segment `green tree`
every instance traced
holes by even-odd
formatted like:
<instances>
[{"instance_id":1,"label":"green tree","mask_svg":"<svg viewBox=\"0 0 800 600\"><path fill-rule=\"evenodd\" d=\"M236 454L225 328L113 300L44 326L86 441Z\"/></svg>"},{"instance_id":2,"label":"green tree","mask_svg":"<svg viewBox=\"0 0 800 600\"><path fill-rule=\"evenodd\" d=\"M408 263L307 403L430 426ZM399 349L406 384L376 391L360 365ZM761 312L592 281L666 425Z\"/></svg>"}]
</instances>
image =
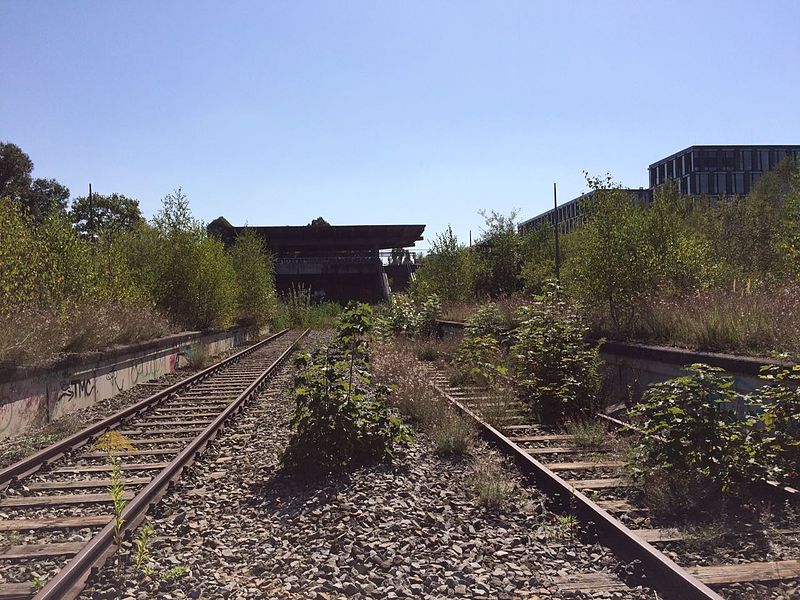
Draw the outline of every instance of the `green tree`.
<instances>
[{"instance_id":1,"label":"green tree","mask_svg":"<svg viewBox=\"0 0 800 600\"><path fill-rule=\"evenodd\" d=\"M632 203L631 197L608 177L604 179L586 177L593 193L582 208L587 217L587 223L571 234L571 242L575 247L565 264L565 284L569 289L593 308L606 314L617 331L626 329L635 313L637 303L646 292L652 289L653 274L650 270L650 252L643 234L643 210Z\"/></svg>"},{"instance_id":2,"label":"green tree","mask_svg":"<svg viewBox=\"0 0 800 600\"><path fill-rule=\"evenodd\" d=\"M462 302L474 299L475 272L475 265L469 249L460 244L449 224L447 230L436 235L432 242L430 251L421 262L416 274L416 279L413 285L413 291L415 295L424 297L434 293L444 302Z\"/></svg>"},{"instance_id":3,"label":"green tree","mask_svg":"<svg viewBox=\"0 0 800 600\"><path fill-rule=\"evenodd\" d=\"M0 197L6 197L17 202L30 188L32 180L31 174L34 166L29 156L13 143L0 143Z\"/></svg>"},{"instance_id":4,"label":"green tree","mask_svg":"<svg viewBox=\"0 0 800 600\"><path fill-rule=\"evenodd\" d=\"M520 288L519 272L522 263L520 239L516 231L517 210L513 210L508 216L492 211L481 210L479 214L485 219L485 227L482 232L482 237L473 249L477 265L476 289L479 294L493 296L510 295Z\"/></svg>"},{"instance_id":5,"label":"green tree","mask_svg":"<svg viewBox=\"0 0 800 600\"><path fill-rule=\"evenodd\" d=\"M522 235L520 242L520 251L523 262L520 273L520 278L525 292L531 294L541 294L545 289L546 283L555 278L555 246L554 231L552 227L543 222L539 227ZM565 256L563 244L561 250L562 257Z\"/></svg>"},{"instance_id":6,"label":"green tree","mask_svg":"<svg viewBox=\"0 0 800 600\"><path fill-rule=\"evenodd\" d=\"M31 174L34 166L29 156L13 143L0 143L0 197L6 197L24 207L31 219L36 223L40 223L46 214L52 211L65 212L70 190L53 179L46 179L42 178L32 179Z\"/></svg>"},{"instance_id":7,"label":"green tree","mask_svg":"<svg viewBox=\"0 0 800 600\"><path fill-rule=\"evenodd\" d=\"M266 250L262 238L252 229L247 228L240 232L229 251L233 264L238 284L237 311L237 319L239 323L251 325L262 325L267 322L275 302L274 275L274 261L272 257Z\"/></svg>"},{"instance_id":8,"label":"green tree","mask_svg":"<svg viewBox=\"0 0 800 600\"><path fill-rule=\"evenodd\" d=\"M106 195L94 193L90 201L88 196L77 197L73 202L70 211L70 217L78 232L85 237L116 234L123 230L131 228L143 219L139 207L139 201L116 193Z\"/></svg>"}]
</instances>

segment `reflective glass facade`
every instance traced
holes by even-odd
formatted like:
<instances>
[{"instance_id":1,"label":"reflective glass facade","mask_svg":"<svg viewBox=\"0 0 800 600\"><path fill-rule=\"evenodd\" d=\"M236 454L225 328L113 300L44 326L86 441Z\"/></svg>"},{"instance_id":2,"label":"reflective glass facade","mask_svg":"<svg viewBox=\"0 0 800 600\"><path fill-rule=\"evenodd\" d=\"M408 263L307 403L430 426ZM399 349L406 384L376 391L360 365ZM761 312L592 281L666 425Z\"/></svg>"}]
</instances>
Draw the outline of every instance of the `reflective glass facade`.
<instances>
[{"instance_id":1,"label":"reflective glass facade","mask_svg":"<svg viewBox=\"0 0 800 600\"><path fill-rule=\"evenodd\" d=\"M800 145L750 145L728 146L692 146L650 165L649 170L649 189L628 189L635 203L648 204L652 201L654 189L668 180L675 180L681 193L688 195L728 196L748 194L764 172L775 169L784 159L791 158L800 161ZM553 209L521 223L518 227L520 233L534 230L545 222L551 227L557 222L562 233L570 233L581 221L581 202L592 196L589 192L558 207L558 216Z\"/></svg>"},{"instance_id":2,"label":"reflective glass facade","mask_svg":"<svg viewBox=\"0 0 800 600\"><path fill-rule=\"evenodd\" d=\"M763 172L775 169L779 163L788 158L800 159L800 146L763 146L693 146L655 163L649 166L649 187L654 188L668 180L675 180L681 192L688 195L706 195L719 196L748 194Z\"/></svg>"}]
</instances>

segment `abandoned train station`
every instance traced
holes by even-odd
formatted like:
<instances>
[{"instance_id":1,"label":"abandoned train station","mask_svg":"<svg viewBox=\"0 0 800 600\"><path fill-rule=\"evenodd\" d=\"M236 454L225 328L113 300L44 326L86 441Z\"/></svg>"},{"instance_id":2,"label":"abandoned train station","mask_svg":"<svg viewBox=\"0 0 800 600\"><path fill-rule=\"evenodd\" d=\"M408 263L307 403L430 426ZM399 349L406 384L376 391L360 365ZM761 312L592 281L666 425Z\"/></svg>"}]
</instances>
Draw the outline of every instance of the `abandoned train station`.
<instances>
[{"instance_id":1,"label":"abandoned train station","mask_svg":"<svg viewBox=\"0 0 800 600\"><path fill-rule=\"evenodd\" d=\"M391 291L401 291L407 288L414 275L416 267L416 254L408 250L421 240L426 225L349 225L339 226L313 223L306 226L249 226L263 238L267 248L275 258L276 289L280 295L299 287L310 289L313 299L343 302L354 300L374 303L387 300ZM221 238L226 245L232 244L243 227L234 226L221 217L208 224L208 232Z\"/></svg>"}]
</instances>

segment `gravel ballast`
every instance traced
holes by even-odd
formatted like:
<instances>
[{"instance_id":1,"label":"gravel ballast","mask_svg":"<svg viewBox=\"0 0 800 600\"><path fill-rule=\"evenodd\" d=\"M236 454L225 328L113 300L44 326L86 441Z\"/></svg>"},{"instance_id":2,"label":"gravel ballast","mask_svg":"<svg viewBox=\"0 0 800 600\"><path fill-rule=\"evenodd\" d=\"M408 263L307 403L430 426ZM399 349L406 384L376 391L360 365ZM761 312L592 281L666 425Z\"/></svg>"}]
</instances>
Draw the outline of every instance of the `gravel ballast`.
<instances>
[{"instance_id":1,"label":"gravel ballast","mask_svg":"<svg viewBox=\"0 0 800 600\"><path fill-rule=\"evenodd\" d=\"M254 402L217 439L158 506L148 520L155 532L149 576L134 568L129 542L120 556L125 577L119 583L108 564L88 585L81 598L116 598L119 588L123 598L242 598L573 598L558 592L553 577L601 571L620 572L626 569L608 550L573 535L563 519L543 508L542 499L517 480L517 490L507 506L490 510L480 505L472 490L476 459L436 457L429 439L420 432L406 453L394 462L361 469L343 477L310 486L298 485L278 473L279 457L289 438L291 368L287 365L266 392ZM654 598L651 590L635 590L578 596L586 598ZM499 458L480 445L473 453L503 469ZM170 582L163 579L169 568L186 573Z\"/></svg>"}]
</instances>

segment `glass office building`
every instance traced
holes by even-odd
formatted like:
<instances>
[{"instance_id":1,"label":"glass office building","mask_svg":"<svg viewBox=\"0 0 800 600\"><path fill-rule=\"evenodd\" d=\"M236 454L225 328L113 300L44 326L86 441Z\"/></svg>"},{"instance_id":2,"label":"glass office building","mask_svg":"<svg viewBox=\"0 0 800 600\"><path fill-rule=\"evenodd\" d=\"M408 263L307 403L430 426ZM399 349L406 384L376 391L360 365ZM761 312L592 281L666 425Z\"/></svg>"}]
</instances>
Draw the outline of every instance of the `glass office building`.
<instances>
[{"instance_id":1,"label":"glass office building","mask_svg":"<svg viewBox=\"0 0 800 600\"><path fill-rule=\"evenodd\" d=\"M649 165L649 188L628 189L633 202L646 205L652 202L654 189L669 180L675 180L681 193L688 195L718 197L748 194L763 173L774 169L783 161L790 158L800 161L800 145L704 145L690 147ZM523 233L533 230L545 223L552 227L557 221L561 233L568 233L585 220L581 213L581 205L592 196L589 192L558 207L558 214L552 209L518 225L518 232Z\"/></svg>"},{"instance_id":2,"label":"glass office building","mask_svg":"<svg viewBox=\"0 0 800 600\"><path fill-rule=\"evenodd\" d=\"M654 188L669 180L675 180L681 193L689 195L701 195L722 196L747 194L757 182L763 173L775 169L779 163L788 158L800 159L800 145L772 146L758 145L752 146L737 145L733 146L692 146L650 165L649 170L649 188Z\"/></svg>"}]
</instances>

